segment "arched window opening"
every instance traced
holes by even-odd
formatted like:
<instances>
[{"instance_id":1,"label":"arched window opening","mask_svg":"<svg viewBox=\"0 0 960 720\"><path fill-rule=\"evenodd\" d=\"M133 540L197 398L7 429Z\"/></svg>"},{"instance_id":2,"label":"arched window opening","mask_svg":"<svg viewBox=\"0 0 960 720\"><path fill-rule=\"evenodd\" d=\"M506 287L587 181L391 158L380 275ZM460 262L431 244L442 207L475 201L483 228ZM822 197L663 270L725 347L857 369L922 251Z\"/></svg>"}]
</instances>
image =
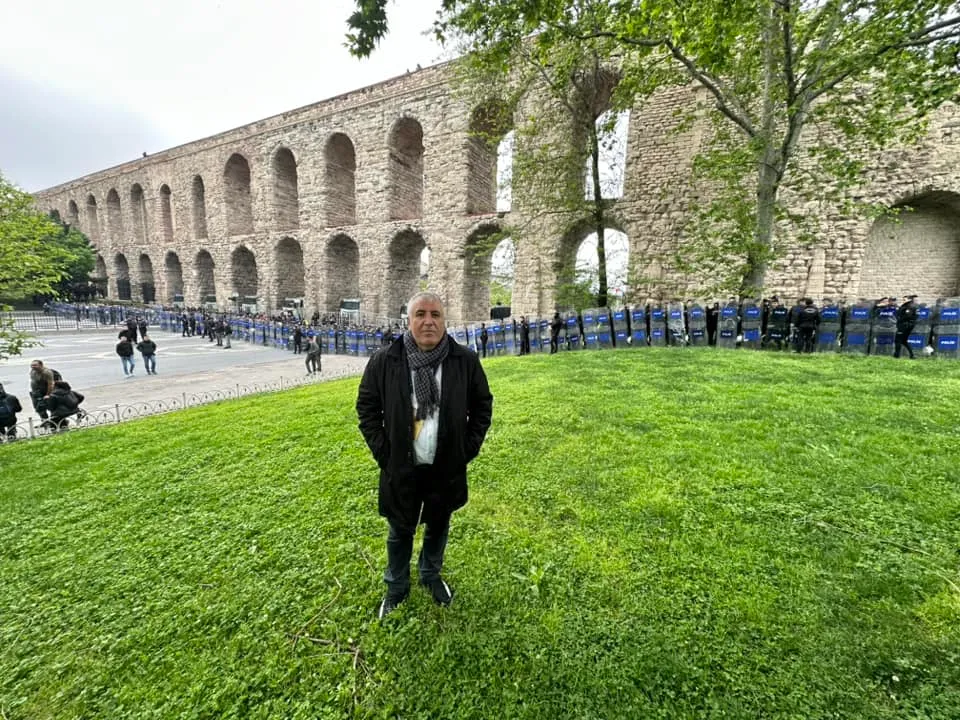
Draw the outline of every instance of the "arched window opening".
<instances>
[{"instance_id":1,"label":"arched window opening","mask_svg":"<svg viewBox=\"0 0 960 720\"><path fill-rule=\"evenodd\" d=\"M173 214L171 197L172 193L168 185L164 184L160 187L161 230L164 242L172 243L174 235L173 224Z\"/></svg>"},{"instance_id":2,"label":"arched window opening","mask_svg":"<svg viewBox=\"0 0 960 720\"><path fill-rule=\"evenodd\" d=\"M612 200L622 198L624 191L629 123L629 110L617 113L609 110L600 115L595 122L599 141L598 168L601 198ZM587 158L585 170L585 199L594 200L594 187L593 158L591 153Z\"/></svg>"},{"instance_id":3,"label":"arched window opening","mask_svg":"<svg viewBox=\"0 0 960 720\"><path fill-rule=\"evenodd\" d=\"M507 107L496 101L490 101L474 109L470 119L469 134L466 147L468 176L467 195L467 213L472 215L493 213L503 207L508 211L511 195L513 134L511 130L512 122L511 114Z\"/></svg>"},{"instance_id":4,"label":"arched window opening","mask_svg":"<svg viewBox=\"0 0 960 720\"><path fill-rule=\"evenodd\" d=\"M254 230L253 221L250 166L246 159L240 154L233 154L229 159L225 167L224 177L225 202L227 233L232 236L252 234Z\"/></svg>"},{"instance_id":5,"label":"arched window opening","mask_svg":"<svg viewBox=\"0 0 960 720\"><path fill-rule=\"evenodd\" d=\"M285 300L301 300L305 298L306 292L305 271L302 248L299 242L292 238L287 237L280 240L275 248L276 296L275 307L283 307Z\"/></svg>"},{"instance_id":6,"label":"arched window opening","mask_svg":"<svg viewBox=\"0 0 960 720\"><path fill-rule=\"evenodd\" d=\"M152 303L156 301L155 281L152 261L147 254L141 254L139 258L140 286L141 291L140 296L144 303Z\"/></svg>"},{"instance_id":7,"label":"arched window opening","mask_svg":"<svg viewBox=\"0 0 960 720\"><path fill-rule=\"evenodd\" d=\"M126 258L123 254L119 253L115 256L114 263L114 267L117 289L117 299L122 300L132 300L131 288L131 284L129 272L129 265Z\"/></svg>"},{"instance_id":8,"label":"arched window opening","mask_svg":"<svg viewBox=\"0 0 960 720\"><path fill-rule=\"evenodd\" d=\"M78 205L74 200L70 200L68 204L67 219L72 227L79 228L80 224Z\"/></svg>"},{"instance_id":9,"label":"arched window opening","mask_svg":"<svg viewBox=\"0 0 960 720\"><path fill-rule=\"evenodd\" d=\"M235 302L239 305L255 306L259 304L258 291L259 287L257 263L253 252L243 246L238 246L231 255L231 273Z\"/></svg>"},{"instance_id":10,"label":"arched window opening","mask_svg":"<svg viewBox=\"0 0 960 720\"><path fill-rule=\"evenodd\" d=\"M281 230L299 229L299 203L297 165L292 152L286 148L280 148L274 155L272 163L274 191L274 206L277 228Z\"/></svg>"},{"instance_id":11,"label":"arched window opening","mask_svg":"<svg viewBox=\"0 0 960 720\"><path fill-rule=\"evenodd\" d=\"M98 211L97 203L93 194L89 194L86 203L87 221L87 234L92 244L96 244L100 242L100 233Z\"/></svg>"},{"instance_id":12,"label":"arched window opening","mask_svg":"<svg viewBox=\"0 0 960 720\"><path fill-rule=\"evenodd\" d=\"M629 244L626 234L615 229L607 228L604 232L604 261L607 287L606 302L598 304L615 305L615 300L624 298L628 291ZM594 232L586 236L577 249L575 263L575 283L585 293L591 296L598 302L600 290L600 264L598 234Z\"/></svg>"},{"instance_id":13,"label":"arched window opening","mask_svg":"<svg viewBox=\"0 0 960 720\"><path fill-rule=\"evenodd\" d=\"M114 243L121 243L123 239L123 229L121 205L119 194L116 189L111 189L107 196L107 219L109 236Z\"/></svg>"},{"instance_id":14,"label":"arched window opening","mask_svg":"<svg viewBox=\"0 0 960 720\"><path fill-rule=\"evenodd\" d=\"M397 234L390 243L387 273L388 283L386 315L390 318L398 318L408 299L421 289L421 277L429 273L429 255L425 267L423 262L426 243L420 234L411 230L406 230Z\"/></svg>"},{"instance_id":15,"label":"arched window opening","mask_svg":"<svg viewBox=\"0 0 960 720\"><path fill-rule=\"evenodd\" d=\"M331 239L327 246L325 260L325 271L324 286L326 290L324 303L326 312L335 312L339 309L341 301L348 299L360 299L359 273L360 263L359 249L355 241L348 236L340 234Z\"/></svg>"},{"instance_id":16,"label":"arched window opening","mask_svg":"<svg viewBox=\"0 0 960 720\"><path fill-rule=\"evenodd\" d=\"M325 172L324 195L325 221L328 228L356 224L356 193L355 186L356 158L354 146L349 137L342 133L336 133L328 140L325 150Z\"/></svg>"},{"instance_id":17,"label":"arched window opening","mask_svg":"<svg viewBox=\"0 0 960 720\"><path fill-rule=\"evenodd\" d=\"M194 236L195 239L207 239L207 217L205 199L205 188L201 175L197 175L193 177L192 188L192 213Z\"/></svg>"},{"instance_id":18,"label":"arched window opening","mask_svg":"<svg viewBox=\"0 0 960 720\"><path fill-rule=\"evenodd\" d=\"M181 262L177 254L172 251L166 253L164 266L166 295L165 301L170 304L183 301L184 288L182 266Z\"/></svg>"},{"instance_id":19,"label":"arched window opening","mask_svg":"<svg viewBox=\"0 0 960 720\"><path fill-rule=\"evenodd\" d=\"M131 188L130 196L131 206L131 215L133 222L133 242L147 244L147 216L145 196L142 187L138 184L134 184Z\"/></svg>"},{"instance_id":20,"label":"arched window opening","mask_svg":"<svg viewBox=\"0 0 960 720\"><path fill-rule=\"evenodd\" d=\"M201 250L196 254L195 265L195 270L200 304L217 303L215 284L215 266L211 254L206 250Z\"/></svg>"},{"instance_id":21,"label":"arched window opening","mask_svg":"<svg viewBox=\"0 0 960 720\"><path fill-rule=\"evenodd\" d=\"M388 166L389 216L390 220L408 220L422 217L423 211L424 166L423 157L424 152L422 127L419 122L411 118L406 117L397 120L390 133L388 145L389 149Z\"/></svg>"}]
</instances>

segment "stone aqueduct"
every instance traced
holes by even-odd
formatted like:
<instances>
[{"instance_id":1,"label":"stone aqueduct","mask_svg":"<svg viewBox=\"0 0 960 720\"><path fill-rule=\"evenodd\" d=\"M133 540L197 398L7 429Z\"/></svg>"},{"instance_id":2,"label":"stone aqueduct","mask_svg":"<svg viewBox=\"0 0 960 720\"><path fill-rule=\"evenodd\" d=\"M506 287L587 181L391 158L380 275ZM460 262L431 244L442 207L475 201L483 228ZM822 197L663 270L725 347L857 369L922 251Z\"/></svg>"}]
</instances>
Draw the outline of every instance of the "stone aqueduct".
<instances>
[{"instance_id":1,"label":"stone aqueduct","mask_svg":"<svg viewBox=\"0 0 960 720\"><path fill-rule=\"evenodd\" d=\"M430 247L429 286L447 299L450 320L480 319L488 314L490 261L476 250L492 230L519 219L524 209L515 202L512 212L496 213L496 149L470 133L477 113L449 86L450 65L439 65L73 180L36 194L37 204L81 228L96 246L99 275L108 277L109 297L141 298L141 286L152 283L160 303L182 294L189 305L213 295L223 307L230 296L258 296L266 309L275 309L285 297L306 297L307 312L335 310L342 298L361 298L365 315L396 318L402 302L418 288L420 251ZM770 287L788 295L850 297L914 291L926 297L956 294L960 270L960 113L952 106L942 109L921 146L888 152L874 162L865 191L866 199L913 208L897 222L846 217L823 207L825 233L817 245L793 250L767 275ZM663 92L630 113L624 196L616 202L617 228L628 235L631 268L670 285L669 257L684 217L685 198L663 190L681 186L703 134L697 127L676 133L674 109L694 100L695 90L679 88ZM515 313L541 314L553 311L557 267L573 256L589 229L546 227L538 240L517 243L513 303Z\"/></svg>"}]
</instances>

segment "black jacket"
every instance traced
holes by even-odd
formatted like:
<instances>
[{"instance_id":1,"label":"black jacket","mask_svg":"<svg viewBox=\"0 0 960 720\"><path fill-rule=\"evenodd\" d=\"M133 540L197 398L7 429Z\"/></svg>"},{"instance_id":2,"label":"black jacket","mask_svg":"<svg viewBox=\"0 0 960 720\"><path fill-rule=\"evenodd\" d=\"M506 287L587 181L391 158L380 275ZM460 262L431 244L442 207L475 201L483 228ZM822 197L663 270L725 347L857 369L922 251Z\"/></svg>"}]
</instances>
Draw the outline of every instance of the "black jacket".
<instances>
[{"instance_id":1,"label":"black jacket","mask_svg":"<svg viewBox=\"0 0 960 720\"><path fill-rule=\"evenodd\" d=\"M375 354L368 363L360 384L356 405L360 430L380 469L378 512L392 522L408 527L416 527L419 507L414 511L411 498L416 492L412 477L414 470L413 435L413 411L411 399L411 379L402 337ZM448 337L449 352L442 365L441 384L441 401L437 450L433 467L436 486L426 502L422 520L427 523L432 516L450 513L466 504L468 498L466 466L479 452L491 422L493 398L478 356Z\"/></svg>"},{"instance_id":2,"label":"black jacket","mask_svg":"<svg viewBox=\"0 0 960 720\"><path fill-rule=\"evenodd\" d=\"M152 355L156 353L156 344L151 340L146 340L141 342L135 347L144 355Z\"/></svg>"},{"instance_id":3,"label":"black jacket","mask_svg":"<svg viewBox=\"0 0 960 720\"><path fill-rule=\"evenodd\" d=\"M816 307L811 305L812 306L804 306L799 313L796 322L798 328L805 329L814 329L818 326L820 318L819 311Z\"/></svg>"},{"instance_id":4,"label":"black jacket","mask_svg":"<svg viewBox=\"0 0 960 720\"><path fill-rule=\"evenodd\" d=\"M125 357L129 357L133 356L134 351L134 347L132 343L122 341L116 344L116 352L118 356Z\"/></svg>"},{"instance_id":5,"label":"black jacket","mask_svg":"<svg viewBox=\"0 0 960 720\"><path fill-rule=\"evenodd\" d=\"M53 392L46 398L47 408L54 419L59 419L75 414L79 408L79 404L83 402L84 397L81 393L71 390L67 390L60 388L55 388Z\"/></svg>"},{"instance_id":6,"label":"black jacket","mask_svg":"<svg viewBox=\"0 0 960 720\"><path fill-rule=\"evenodd\" d=\"M909 301L900 306L897 313L897 330L903 333L910 333L914 328L916 324L917 314L917 308Z\"/></svg>"},{"instance_id":7,"label":"black jacket","mask_svg":"<svg viewBox=\"0 0 960 720\"><path fill-rule=\"evenodd\" d=\"M4 406L8 409L11 416L9 419L11 425L16 424L16 414L22 412L22 406L17 396L3 392L0 392L0 405ZM2 417L7 414L0 412L0 423L2 423Z\"/></svg>"}]
</instances>

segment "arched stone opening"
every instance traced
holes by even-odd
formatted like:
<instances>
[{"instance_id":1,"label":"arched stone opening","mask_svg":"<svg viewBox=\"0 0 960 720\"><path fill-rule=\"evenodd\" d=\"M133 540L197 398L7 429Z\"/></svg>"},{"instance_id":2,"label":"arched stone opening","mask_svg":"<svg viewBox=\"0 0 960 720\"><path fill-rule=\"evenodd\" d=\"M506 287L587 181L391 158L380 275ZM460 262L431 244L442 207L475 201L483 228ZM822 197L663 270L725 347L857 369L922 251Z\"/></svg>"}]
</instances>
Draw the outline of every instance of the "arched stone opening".
<instances>
[{"instance_id":1,"label":"arched stone opening","mask_svg":"<svg viewBox=\"0 0 960 720\"><path fill-rule=\"evenodd\" d=\"M131 284L129 272L129 264L125 256L121 253L117 253L114 259L114 272L116 280L117 290L117 299L122 300L132 300L131 288Z\"/></svg>"},{"instance_id":2,"label":"arched stone opening","mask_svg":"<svg viewBox=\"0 0 960 720\"><path fill-rule=\"evenodd\" d=\"M484 214L509 210L511 196L513 134L512 130L512 115L509 109L500 102L490 101L475 108L471 116L466 147L467 165L468 170L466 208L467 214Z\"/></svg>"},{"instance_id":3,"label":"arched stone opening","mask_svg":"<svg viewBox=\"0 0 960 720\"><path fill-rule=\"evenodd\" d=\"M123 239L123 233L122 212L119 194L115 188L109 191L106 199L107 207L107 216L109 236L114 243L121 243Z\"/></svg>"},{"instance_id":4,"label":"arched stone opening","mask_svg":"<svg viewBox=\"0 0 960 720\"><path fill-rule=\"evenodd\" d=\"M595 121L596 130L598 137L598 170L601 198L607 200L615 200L623 197L624 191L629 123L629 111L615 112L606 109ZM592 151L586 160L584 188L586 200L595 200Z\"/></svg>"},{"instance_id":5,"label":"arched stone opening","mask_svg":"<svg viewBox=\"0 0 960 720\"><path fill-rule=\"evenodd\" d=\"M141 299L145 303L152 303L156 301L156 296L155 281L152 261L146 253L140 255L139 260L140 292Z\"/></svg>"},{"instance_id":6,"label":"arched stone opening","mask_svg":"<svg viewBox=\"0 0 960 720\"><path fill-rule=\"evenodd\" d=\"M359 249L355 241L346 235L340 234L331 239L327 244L324 263L325 271L324 283L325 293L324 303L326 311L333 312L339 309L341 300L360 298L360 258Z\"/></svg>"},{"instance_id":7,"label":"arched stone opening","mask_svg":"<svg viewBox=\"0 0 960 720\"><path fill-rule=\"evenodd\" d=\"M515 249L512 239L504 236L500 227L494 224L487 224L478 228L468 237L464 249L464 278L462 314L465 319L482 320L488 318L491 305L503 299L504 291L512 292Z\"/></svg>"},{"instance_id":8,"label":"arched stone opening","mask_svg":"<svg viewBox=\"0 0 960 720\"><path fill-rule=\"evenodd\" d=\"M256 259L252 251L241 245L236 248L231 255L231 273L234 295L239 296L241 304L247 302L247 298L257 297L259 288Z\"/></svg>"},{"instance_id":9,"label":"arched stone opening","mask_svg":"<svg viewBox=\"0 0 960 720\"><path fill-rule=\"evenodd\" d=\"M859 296L874 299L890 296L901 298L916 293L922 300L931 301L937 298L960 294L960 192L932 191L912 198L897 205L895 215L881 217L876 220L868 235L861 273Z\"/></svg>"},{"instance_id":10,"label":"arched stone opening","mask_svg":"<svg viewBox=\"0 0 960 720\"><path fill-rule=\"evenodd\" d=\"M224 188L227 234L232 236L252 234L254 230L253 221L250 166L246 158L238 153L232 154L226 164L224 172Z\"/></svg>"},{"instance_id":11,"label":"arched stone opening","mask_svg":"<svg viewBox=\"0 0 960 720\"><path fill-rule=\"evenodd\" d=\"M168 185L162 184L159 191L160 199L161 231L163 242L172 243L174 234L173 226L172 193Z\"/></svg>"},{"instance_id":12,"label":"arched stone opening","mask_svg":"<svg viewBox=\"0 0 960 720\"><path fill-rule=\"evenodd\" d=\"M387 304L384 312L388 318L396 318L400 316L401 308L412 295L421 289L422 259L427 246L421 234L411 230L404 230L397 234L390 243L388 251L389 262L386 274L387 290Z\"/></svg>"},{"instance_id":13,"label":"arched stone opening","mask_svg":"<svg viewBox=\"0 0 960 720\"><path fill-rule=\"evenodd\" d=\"M274 153L272 164L274 197L273 201L277 229L286 230L299 228L299 202L297 164L293 154L288 148L281 147Z\"/></svg>"},{"instance_id":14,"label":"arched stone opening","mask_svg":"<svg viewBox=\"0 0 960 720\"><path fill-rule=\"evenodd\" d=\"M555 293L558 307L578 309L605 304L609 306L617 304L617 299L625 297L629 290L629 238L617 225L610 223L604 227L603 249L607 280L607 292L605 298L598 297L600 268L599 238L591 222L585 221L574 226L561 240L555 261L557 283Z\"/></svg>"},{"instance_id":15,"label":"arched stone opening","mask_svg":"<svg viewBox=\"0 0 960 720\"><path fill-rule=\"evenodd\" d=\"M68 221L72 227L79 228L80 224L78 205L74 200L70 200L68 204L67 217Z\"/></svg>"},{"instance_id":16,"label":"arched stone opening","mask_svg":"<svg viewBox=\"0 0 960 720\"><path fill-rule=\"evenodd\" d=\"M182 264L176 252L168 251L165 256L164 269L166 294L165 301L168 303L173 303L176 296L183 296L184 290Z\"/></svg>"},{"instance_id":17,"label":"arched stone opening","mask_svg":"<svg viewBox=\"0 0 960 720\"><path fill-rule=\"evenodd\" d=\"M424 162L423 132L420 123L412 118L404 117L397 120L390 131L388 143L389 152L388 165L389 215L390 220L408 220L422 217L423 211Z\"/></svg>"},{"instance_id":18,"label":"arched stone opening","mask_svg":"<svg viewBox=\"0 0 960 720\"><path fill-rule=\"evenodd\" d=\"M349 137L342 133L334 133L327 142L324 153L325 167L324 211L326 226L333 227L356 224L356 197L355 184L356 158L354 146Z\"/></svg>"},{"instance_id":19,"label":"arched stone opening","mask_svg":"<svg viewBox=\"0 0 960 720\"><path fill-rule=\"evenodd\" d=\"M131 187L130 194L133 239L134 243L147 243L147 217L146 204L144 192L140 184L136 183Z\"/></svg>"},{"instance_id":20,"label":"arched stone opening","mask_svg":"<svg viewBox=\"0 0 960 720\"><path fill-rule=\"evenodd\" d=\"M87 224L87 234L92 244L96 244L100 242L100 232L97 202L93 194L89 194L86 202Z\"/></svg>"},{"instance_id":21,"label":"arched stone opening","mask_svg":"<svg viewBox=\"0 0 960 720\"><path fill-rule=\"evenodd\" d=\"M193 177L192 188L192 212L194 239L206 239L208 234L207 227L207 217L205 199L205 189L203 179L199 174Z\"/></svg>"},{"instance_id":22,"label":"arched stone opening","mask_svg":"<svg viewBox=\"0 0 960 720\"><path fill-rule=\"evenodd\" d=\"M95 266L93 274L90 276L90 280L96 285L101 296L107 297L109 289L109 281L107 267L106 263L103 257L98 253L95 260Z\"/></svg>"},{"instance_id":23,"label":"arched stone opening","mask_svg":"<svg viewBox=\"0 0 960 720\"><path fill-rule=\"evenodd\" d=\"M197 254L195 260L195 272L200 303L216 303L215 271L215 265L212 257L207 250L200 250Z\"/></svg>"},{"instance_id":24,"label":"arched stone opening","mask_svg":"<svg viewBox=\"0 0 960 720\"><path fill-rule=\"evenodd\" d=\"M282 307L285 299L290 298L303 299L306 293L305 271L302 247L294 238L285 237L278 242L275 248L276 296L275 307Z\"/></svg>"}]
</instances>

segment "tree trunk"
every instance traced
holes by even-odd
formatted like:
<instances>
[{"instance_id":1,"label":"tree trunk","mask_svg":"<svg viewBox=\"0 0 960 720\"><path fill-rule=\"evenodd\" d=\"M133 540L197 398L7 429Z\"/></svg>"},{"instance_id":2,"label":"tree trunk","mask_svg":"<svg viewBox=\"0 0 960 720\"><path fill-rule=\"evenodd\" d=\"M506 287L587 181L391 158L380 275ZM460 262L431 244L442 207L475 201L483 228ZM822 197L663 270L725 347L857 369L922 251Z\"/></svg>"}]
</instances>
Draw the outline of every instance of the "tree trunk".
<instances>
[{"instance_id":1,"label":"tree trunk","mask_svg":"<svg viewBox=\"0 0 960 720\"><path fill-rule=\"evenodd\" d=\"M591 127L591 168L593 184L593 215L597 237L598 275L598 286L597 301L598 307L606 307L608 302L608 286L605 250L605 209L600 182L600 173L599 169L600 159L599 134L594 121Z\"/></svg>"}]
</instances>

